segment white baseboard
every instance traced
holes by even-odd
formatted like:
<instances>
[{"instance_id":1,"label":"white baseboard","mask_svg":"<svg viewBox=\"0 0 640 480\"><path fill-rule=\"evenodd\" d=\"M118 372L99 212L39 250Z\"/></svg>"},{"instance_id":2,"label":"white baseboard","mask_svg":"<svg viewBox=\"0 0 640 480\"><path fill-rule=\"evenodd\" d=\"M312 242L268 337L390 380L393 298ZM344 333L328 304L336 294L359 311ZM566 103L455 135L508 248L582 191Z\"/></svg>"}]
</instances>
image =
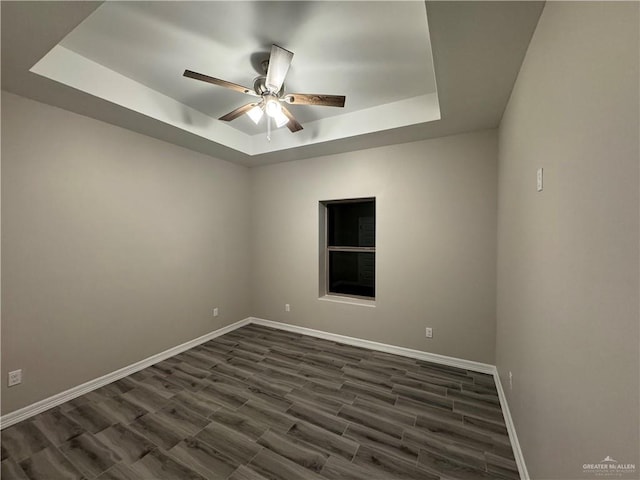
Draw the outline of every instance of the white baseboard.
<instances>
[{"instance_id":1,"label":"white baseboard","mask_svg":"<svg viewBox=\"0 0 640 480\"><path fill-rule=\"evenodd\" d=\"M251 317L251 323L270 327L342 343L369 349L398 355L416 359L469 370L486 374L493 375L495 371L494 365L467 360L401 347L348 336L341 335L294 325Z\"/></svg>"},{"instance_id":2,"label":"white baseboard","mask_svg":"<svg viewBox=\"0 0 640 480\"><path fill-rule=\"evenodd\" d=\"M0 417L0 430L8 427L28 418L108 384L148 367L154 364L251 323L256 324L360 347L440 364L492 375L495 382L506 426L522 480L530 480L504 392L496 367L493 365L406 348L332 333L253 317L249 317L164 351L105 375Z\"/></svg>"},{"instance_id":3,"label":"white baseboard","mask_svg":"<svg viewBox=\"0 0 640 480\"><path fill-rule=\"evenodd\" d=\"M530 479L523 455L516 432L514 424L510 412L498 370L495 366L494 378L503 415L516 462L521 480L530 480Z\"/></svg>"},{"instance_id":4,"label":"white baseboard","mask_svg":"<svg viewBox=\"0 0 640 480\"><path fill-rule=\"evenodd\" d=\"M250 323L251 319L247 318L211 332L127 366L42 400L0 417L0 429L3 429L47 410L68 401L141 370L161 361L190 349L217 337L225 334Z\"/></svg>"}]
</instances>

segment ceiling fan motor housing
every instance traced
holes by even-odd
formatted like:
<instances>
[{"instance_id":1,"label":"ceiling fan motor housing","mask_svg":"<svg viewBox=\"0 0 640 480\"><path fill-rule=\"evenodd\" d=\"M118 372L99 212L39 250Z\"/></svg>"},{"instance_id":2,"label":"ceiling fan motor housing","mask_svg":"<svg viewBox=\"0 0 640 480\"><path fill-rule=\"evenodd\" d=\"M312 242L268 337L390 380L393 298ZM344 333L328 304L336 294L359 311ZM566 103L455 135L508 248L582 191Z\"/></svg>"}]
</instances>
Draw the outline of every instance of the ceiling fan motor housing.
<instances>
[{"instance_id":1,"label":"ceiling fan motor housing","mask_svg":"<svg viewBox=\"0 0 640 480\"><path fill-rule=\"evenodd\" d=\"M278 92L270 92L269 88L266 85L266 76L258 76L254 81L254 91L259 95L264 95L270 93L274 94L279 97L284 91L284 82Z\"/></svg>"}]
</instances>

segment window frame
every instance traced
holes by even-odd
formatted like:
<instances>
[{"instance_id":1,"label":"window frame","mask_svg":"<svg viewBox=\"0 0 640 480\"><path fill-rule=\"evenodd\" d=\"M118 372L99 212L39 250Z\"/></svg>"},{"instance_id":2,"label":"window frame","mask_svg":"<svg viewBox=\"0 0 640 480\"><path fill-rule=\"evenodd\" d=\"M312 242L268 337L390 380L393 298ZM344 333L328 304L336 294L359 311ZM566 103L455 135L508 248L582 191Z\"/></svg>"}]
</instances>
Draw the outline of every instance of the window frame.
<instances>
[{"instance_id":1,"label":"window frame","mask_svg":"<svg viewBox=\"0 0 640 480\"><path fill-rule=\"evenodd\" d=\"M376 246L370 247L334 246L329 246L329 221L328 206L336 204L356 203L373 202L375 211L374 220L377 216L377 201L375 196L335 200L330 200L320 201L320 226L321 230L320 235L320 297L334 300L356 300L366 305L374 304L377 296L377 263ZM373 253L375 261L374 288L375 296L370 296L350 294L330 291L330 251L341 252L352 252ZM377 243L377 220L376 222L376 245Z\"/></svg>"}]
</instances>

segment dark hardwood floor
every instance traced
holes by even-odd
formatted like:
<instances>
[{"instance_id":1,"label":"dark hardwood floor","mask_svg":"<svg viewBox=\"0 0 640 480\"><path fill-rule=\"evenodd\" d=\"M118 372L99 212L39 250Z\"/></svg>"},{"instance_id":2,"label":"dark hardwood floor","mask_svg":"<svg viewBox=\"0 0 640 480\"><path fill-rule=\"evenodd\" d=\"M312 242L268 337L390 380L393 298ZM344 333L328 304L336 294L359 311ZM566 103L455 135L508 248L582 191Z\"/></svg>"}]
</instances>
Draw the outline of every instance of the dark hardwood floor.
<instances>
[{"instance_id":1,"label":"dark hardwood floor","mask_svg":"<svg viewBox=\"0 0 640 480\"><path fill-rule=\"evenodd\" d=\"M294 480L317 479L371 480L416 479L519 479L493 380L491 376L250 324L1 431L2 479L163 479Z\"/></svg>"}]
</instances>

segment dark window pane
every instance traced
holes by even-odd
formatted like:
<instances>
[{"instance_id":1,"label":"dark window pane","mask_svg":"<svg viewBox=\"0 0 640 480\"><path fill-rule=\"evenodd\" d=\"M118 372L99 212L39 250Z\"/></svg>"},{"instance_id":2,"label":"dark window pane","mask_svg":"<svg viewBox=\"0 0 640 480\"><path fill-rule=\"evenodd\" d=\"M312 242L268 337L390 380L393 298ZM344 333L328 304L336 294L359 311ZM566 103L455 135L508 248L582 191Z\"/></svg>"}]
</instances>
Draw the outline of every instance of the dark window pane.
<instances>
[{"instance_id":1,"label":"dark window pane","mask_svg":"<svg viewBox=\"0 0 640 480\"><path fill-rule=\"evenodd\" d=\"M369 200L361 202L333 203L327 205L328 221L328 233L327 240L329 246L371 247L375 247L375 200Z\"/></svg>"},{"instance_id":2,"label":"dark window pane","mask_svg":"<svg viewBox=\"0 0 640 480\"><path fill-rule=\"evenodd\" d=\"M351 252L329 251L330 272L329 279L329 292L370 297L375 297L375 253L371 252Z\"/></svg>"}]
</instances>

